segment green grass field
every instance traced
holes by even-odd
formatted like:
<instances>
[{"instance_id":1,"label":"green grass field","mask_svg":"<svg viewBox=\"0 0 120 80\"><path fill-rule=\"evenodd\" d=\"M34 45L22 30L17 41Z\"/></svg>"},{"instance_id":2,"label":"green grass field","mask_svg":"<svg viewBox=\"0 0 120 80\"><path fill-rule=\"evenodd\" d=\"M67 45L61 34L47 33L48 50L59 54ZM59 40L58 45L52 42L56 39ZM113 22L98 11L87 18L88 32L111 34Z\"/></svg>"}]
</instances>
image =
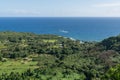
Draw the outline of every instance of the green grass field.
<instances>
[{"instance_id":1,"label":"green grass field","mask_svg":"<svg viewBox=\"0 0 120 80\"><path fill-rule=\"evenodd\" d=\"M5 44L0 43L0 49L4 49L8 47L4 45Z\"/></svg>"},{"instance_id":2,"label":"green grass field","mask_svg":"<svg viewBox=\"0 0 120 80\"><path fill-rule=\"evenodd\" d=\"M44 39L43 42L53 43L57 41L58 40L53 39L47 40Z\"/></svg>"},{"instance_id":3,"label":"green grass field","mask_svg":"<svg viewBox=\"0 0 120 80\"><path fill-rule=\"evenodd\" d=\"M34 61L30 61L18 60L8 60L5 62L0 62L0 74L4 73L17 72L21 73L25 71L30 68L30 69L34 69L38 67L36 64L38 63Z\"/></svg>"}]
</instances>

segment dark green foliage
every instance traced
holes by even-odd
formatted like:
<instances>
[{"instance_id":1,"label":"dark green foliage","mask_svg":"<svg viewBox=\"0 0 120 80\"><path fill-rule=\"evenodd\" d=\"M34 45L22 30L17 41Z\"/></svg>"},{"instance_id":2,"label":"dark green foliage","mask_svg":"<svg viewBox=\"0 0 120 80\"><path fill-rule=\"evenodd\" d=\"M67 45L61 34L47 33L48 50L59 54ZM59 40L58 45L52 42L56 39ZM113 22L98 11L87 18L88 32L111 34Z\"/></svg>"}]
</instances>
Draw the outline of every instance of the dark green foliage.
<instances>
[{"instance_id":1,"label":"dark green foliage","mask_svg":"<svg viewBox=\"0 0 120 80\"><path fill-rule=\"evenodd\" d=\"M36 65L40 68L37 68L33 70L29 69L22 73L16 72L11 72L10 74L6 74L4 73L0 76L0 80L105 80L103 79L110 80L119 80L119 76L120 72L118 70L119 70L119 66L118 66L114 68L110 68L120 64L120 36L112 37L111 37L100 42L81 42L78 40L72 40L68 38L62 37L55 35L39 35L32 33L26 33L8 32L0 32L0 61L1 61L5 58L13 59L24 58L28 57L32 55L38 55L36 56L32 56L32 61L37 61ZM118 74L114 75L116 70Z\"/></svg>"},{"instance_id":2,"label":"dark green foliage","mask_svg":"<svg viewBox=\"0 0 120 80\"><path fill-rule=\"evenodd\" d=\"M61 37L54 35L38 35L31 33L24 33L8 32L0 32L0 41L2 45L0 48L1 50L1 54L3 54L3 57L10 58L26 57L27 56L31 54L43 54L43 53L55 55L62 54L67 54L65 55L76 53L79 51L79 43L78 41L74 41L68 38Z\"/></svg>"},{"instance_id":3,"label":"dark green foliage","mask_svg":"<svg viewBox=\"0 0 120 80\"><path fill-rule=\"evenodd\" d=\"M120 64L116 66L109 69L103 78L105 80L120 80Z\"/></svg>"},{"instance_id":4,"label":"dark green foliage","mask_svg":"<svg viewBox=\"0 0 120 80\"><path fill-rule=\"evenodd\" d=\"M112 37L105 39L101 42L100 43L99 45L101 45L105 48L103 49L110 50L115 50L119 52L120 50L120 34L119 36L113 37Z\"/></svg>"}]
</instances>

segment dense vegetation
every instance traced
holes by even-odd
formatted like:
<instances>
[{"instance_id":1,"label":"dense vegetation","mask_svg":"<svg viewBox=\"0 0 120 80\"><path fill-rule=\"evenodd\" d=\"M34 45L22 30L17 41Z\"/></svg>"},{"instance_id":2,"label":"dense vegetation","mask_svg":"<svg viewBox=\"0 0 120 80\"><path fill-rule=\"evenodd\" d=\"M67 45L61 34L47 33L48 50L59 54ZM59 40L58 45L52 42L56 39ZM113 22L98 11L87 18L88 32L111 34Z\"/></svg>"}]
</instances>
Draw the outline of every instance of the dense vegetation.
<instances>
[{"instance_id":1,"label":"dense vegetation","mask_svg":"<svg viewBox=\"0 0 120 80\"><path fill-rule=\"evenodd\" d=\"M8 32L0 32L0 80L119 80L120 78L120 36L112 37L102 40L104 41L98 42L89 42L76 40L72 40L72 39L59 36L55 35L39 35L32 33L28 33Z\"/></svg>"}]
</instances>

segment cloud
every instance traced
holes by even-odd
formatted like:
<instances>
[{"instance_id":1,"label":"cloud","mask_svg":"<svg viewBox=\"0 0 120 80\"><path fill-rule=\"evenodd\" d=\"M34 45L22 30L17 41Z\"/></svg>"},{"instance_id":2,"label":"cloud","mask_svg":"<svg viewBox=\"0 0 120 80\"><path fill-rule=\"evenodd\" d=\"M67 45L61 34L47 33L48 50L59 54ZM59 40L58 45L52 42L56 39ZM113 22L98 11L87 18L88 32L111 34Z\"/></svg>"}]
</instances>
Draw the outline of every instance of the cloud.
<instances>
[{"instance_id":1,"label":"cloud","mask_svg":"<svg viewBox=\"0 0 120 80\"><path fill-rule=\"evenodd\" d=\"M96 4L92 6L94 7L120 7L120 2L116 3L108 3Z\"/></svg>"},{"instance_id":2,"label":"cloud","mask_svg":"<svg viewBox=\"0 0 120 80\"><path fill-rule=\"evenodd\" d=\"M69 31L63 30L59 30L59 32L65 33L69 33Z\"/></svg>"},{"instance_id":3,"label":"cloud","mask_svg":"<svg viewBox=\"0 0 120 80\"><path fill-rule=\"evenodd\" d=\"M111 3L103 3L97 4L93 4L89 12L88 11L89 15L91 12L91 16L93 13L93 16L106 17L120 17L120 2L115 2Z\"/></svg>"}]
</instances>

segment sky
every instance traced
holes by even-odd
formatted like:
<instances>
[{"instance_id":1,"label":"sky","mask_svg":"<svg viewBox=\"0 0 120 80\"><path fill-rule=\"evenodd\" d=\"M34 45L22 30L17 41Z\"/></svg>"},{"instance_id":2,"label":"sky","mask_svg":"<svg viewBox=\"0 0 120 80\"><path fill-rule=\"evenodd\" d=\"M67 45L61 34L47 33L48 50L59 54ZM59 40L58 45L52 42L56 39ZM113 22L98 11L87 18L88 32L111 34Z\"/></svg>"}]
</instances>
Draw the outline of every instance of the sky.
<instances>
[{"instance_id":1,"label":"sky","mask_svg":"<svg viewBox=\"0 0 120 80\"><path fill-rule=\"evenodd\" d=\"M120 0L1 0L0 3L0 17L120 17Z\"/></svg>"}]
</instances>

